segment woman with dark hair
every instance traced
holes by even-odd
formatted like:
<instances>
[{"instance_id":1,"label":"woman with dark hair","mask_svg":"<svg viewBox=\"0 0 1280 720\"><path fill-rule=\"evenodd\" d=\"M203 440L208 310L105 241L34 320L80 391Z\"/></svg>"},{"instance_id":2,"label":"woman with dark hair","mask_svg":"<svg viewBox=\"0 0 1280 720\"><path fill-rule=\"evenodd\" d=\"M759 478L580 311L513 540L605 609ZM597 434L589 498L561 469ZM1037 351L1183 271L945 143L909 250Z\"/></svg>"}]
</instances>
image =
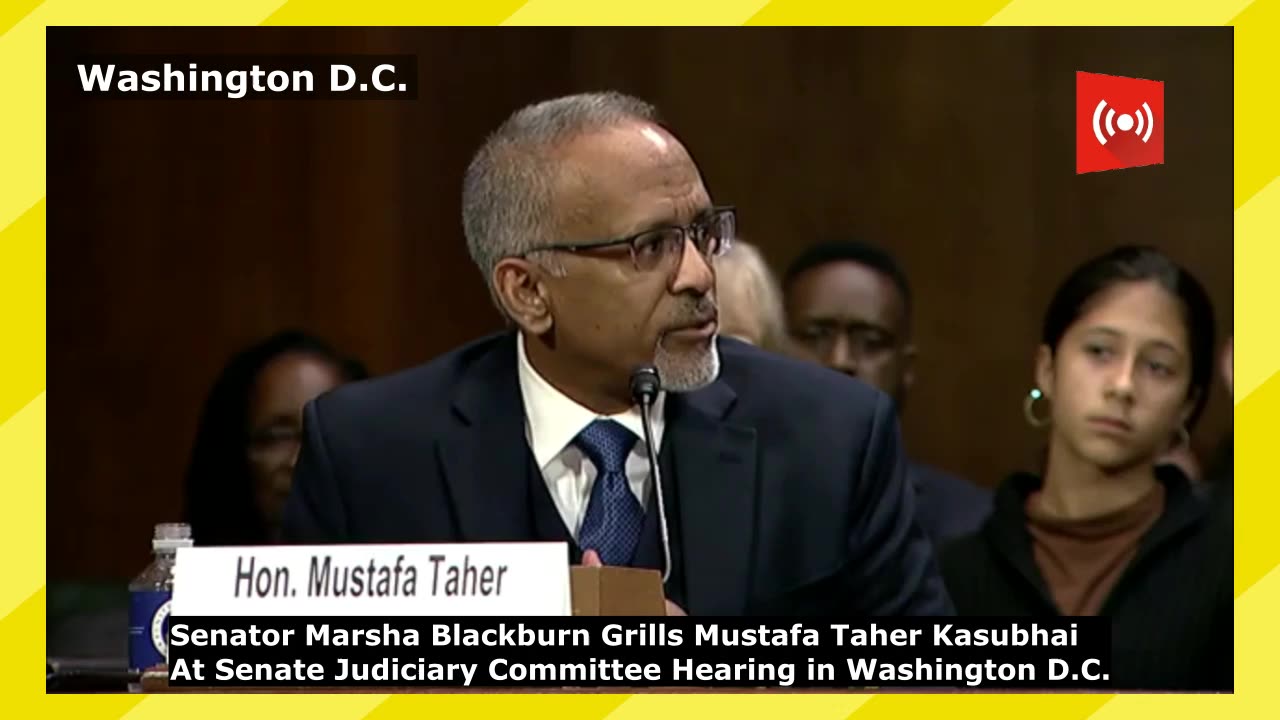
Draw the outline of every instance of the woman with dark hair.
<instances>
[{"instance_id":1,"label":"woman with dark hair","mask_svg":"<svg viewBox=\"0 0 1280 720\"><path fill-rule=\"evenodd\" d=\"M997 616L1106 616L1112 620L1111 682L1116 688L1198 690L1231 689L1233 648L1232 540L1230 523L1209 513L1210 505L1176 466L1157 462L1170 449L1170 437L1186 443L1210 391L1215 365L1213 314L1208 296L1198 281L1166 256L1150 248L1124 247L1089 261L1072 273L1054 296L1047 311L1035 366L1035 385L1023 406L1030 424L1047 430L1048 448L1043 474L1015 473L999 487L992 515L978 532L945 546L940 561L959 614Z\"/></svg>"},{"instance_id":2,"label":"woman with dark hair","mask_svg":"<svg viewBox=\"0 0 1280 720\"><path fill-rule=\"evenodd\" d=\"M196 545L235 545L272 543L277 538L281 512L292 481L292 473L301 439L302 409L308 401L344 383L367 378L367 371L358 361L344 356L319 339L298 331L281 332L235 355L217 378L203 409L186 478L185 521L191 524Z\"/></svg>"}]
</instances>

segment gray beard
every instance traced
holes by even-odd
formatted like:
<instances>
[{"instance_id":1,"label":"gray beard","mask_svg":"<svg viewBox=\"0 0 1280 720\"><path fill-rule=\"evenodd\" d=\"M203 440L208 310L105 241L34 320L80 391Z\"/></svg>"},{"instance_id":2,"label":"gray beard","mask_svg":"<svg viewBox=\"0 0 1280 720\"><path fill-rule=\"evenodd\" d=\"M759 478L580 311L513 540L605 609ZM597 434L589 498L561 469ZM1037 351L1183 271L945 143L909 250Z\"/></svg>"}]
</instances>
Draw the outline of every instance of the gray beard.
<instances>
[{"instance_id":1,"label":"gray beard","mask_svg":"<svg viewBox=\"0 0 1280 720\"><path fill-rule=\"evenodd\" d=\"M713 336L707 349L700 352L674 354L668 351L660 340L657 346L655 356L655 363L663 390L678 393L691 392L710 385L717 379L720 369L720 359L718 351L717 337Z\"/></svg>"}]
</instances>

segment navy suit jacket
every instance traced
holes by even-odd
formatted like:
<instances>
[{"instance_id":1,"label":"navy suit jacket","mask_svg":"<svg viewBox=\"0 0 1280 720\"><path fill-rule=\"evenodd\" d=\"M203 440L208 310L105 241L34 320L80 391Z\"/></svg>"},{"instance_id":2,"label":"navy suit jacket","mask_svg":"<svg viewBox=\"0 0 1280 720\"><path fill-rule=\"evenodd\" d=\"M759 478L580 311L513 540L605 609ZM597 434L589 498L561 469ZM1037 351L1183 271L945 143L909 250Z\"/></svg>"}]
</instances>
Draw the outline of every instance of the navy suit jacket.
<instances>
[{"instance_id":1,"label":"navy suit jacket","mask_svg":"<svg viewBox=\"0 0 1280 720\"><path fill-rule=\"evenodd\" d=\"M666 396L666 426L660 457L667 494L674 492L676 514L669 516L683 562L684 606L691 615L741 615L746 614L866 616L951 614L952 610L930 544L917 522L891 400L869 386L818 366L770 354L734 340L720 338L721 372L717 381L698 391ZM304 414L304 440L284 518L284 540L296 543L530 541L529 460L514 333L482 339L424 365L391 376L344 386L308 404Z\"/></svg>"},{"instance_id":2,"label":"navy suit jacket","mask_svg":"<svg viewBox=\"0 0 1280 720\"><path fill-rule=\"evenodd\" d=\"M923 463L908 461L907 477L915 492L918 518L926 533L937 544L976 532L992 510L992 494L990 490L975 485L965 480Z\"/></svg>"}]
</instances>

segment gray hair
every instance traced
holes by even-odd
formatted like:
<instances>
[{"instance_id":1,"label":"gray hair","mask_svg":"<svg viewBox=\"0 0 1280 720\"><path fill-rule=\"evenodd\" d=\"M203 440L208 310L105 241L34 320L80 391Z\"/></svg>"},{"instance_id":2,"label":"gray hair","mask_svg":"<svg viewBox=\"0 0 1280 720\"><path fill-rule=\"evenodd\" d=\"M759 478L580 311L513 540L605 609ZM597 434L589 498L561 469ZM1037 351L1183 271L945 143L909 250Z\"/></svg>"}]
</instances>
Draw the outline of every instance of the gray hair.
<instances>
[{"instance_id":1,"label":"gray hair","mask_svg":"<svg viewBox=\"0 0 1280 720\"><path fill-rule=\"evenodd\" d=\"M493 285L493 270L503 258L525 255L553 242L560 221L552 202L559 169L555 152L564 143L588 133L635 120L658 123L658 113L652 105L636 98L611 91L566 96L530 105L517 111L489 136L466 169L462 194L462 219L468 249L500 311L506 314Z\"/></svg>"},{"instance_id":2,"label":"gray hair","mask_svg":"<svg viewBox=\"0 0 1280 720\"><path fill-rule=\"evenodd\" d=\"M737 237L726 254L716 259L717 283L717 297L721 310L721 333L737 336L752 319L760 324L761 337L757 339L743 338L758 343L761 347L778 352L784 351L788 344L781 288L767 261L757 247Z\"/></svg>"}]
</instances>

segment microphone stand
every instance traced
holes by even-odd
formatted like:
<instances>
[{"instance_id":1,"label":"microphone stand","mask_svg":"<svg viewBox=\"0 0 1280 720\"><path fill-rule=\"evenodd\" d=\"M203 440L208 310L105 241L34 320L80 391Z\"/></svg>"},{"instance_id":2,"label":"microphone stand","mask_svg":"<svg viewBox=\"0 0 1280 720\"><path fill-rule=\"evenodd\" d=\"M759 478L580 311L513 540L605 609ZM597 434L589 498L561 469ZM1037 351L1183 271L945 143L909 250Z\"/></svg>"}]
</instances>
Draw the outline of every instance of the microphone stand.
<instances>
[{"instance_id":1,"label":"microphone stand","mask_svg":"<svg viewBox=\"0 0 1280 720\"><path fill-rule=\"evenodd\" d=\"M653 477L659 515L661 536L664 555L664 567L661 580L665 586L670 576L671 568L671 554L663 488L651 424L651 412L661 385L656 368L647 365L636 370L631 377L631 390L633 398L641 408L642 422L651 476Z\"/></svg>"}]
</instances>

